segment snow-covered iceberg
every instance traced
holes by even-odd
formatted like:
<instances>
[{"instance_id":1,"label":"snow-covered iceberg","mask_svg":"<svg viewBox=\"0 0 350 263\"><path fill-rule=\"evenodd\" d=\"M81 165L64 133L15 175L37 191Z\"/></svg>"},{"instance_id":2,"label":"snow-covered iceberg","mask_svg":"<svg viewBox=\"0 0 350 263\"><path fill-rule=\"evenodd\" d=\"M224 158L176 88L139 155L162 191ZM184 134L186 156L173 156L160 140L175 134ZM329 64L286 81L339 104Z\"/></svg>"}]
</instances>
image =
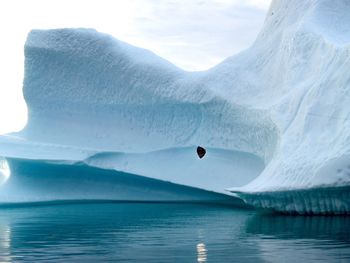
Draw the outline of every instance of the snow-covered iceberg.
<instances>
[{"instance_id":1,"label":"snow-covered iceberg","mask_svg":"<svg viewBox=\"0 0 350 263\"><path fill-rule=\"evenodd\" d=\"M28 108L28 123L22 132L0 136L0 155L6 158L12 174L4 177L0 192L0 202L14 202L65 199L85 199L161 201L229 201L239 204L237 197L254 206L285 212L310 213L350 213L350 128L349 124L350 104L350 75L348 71L350 64L350 4L346 1L315 0L311 1L277 0L272 2L262 30L252 47L205 72L185 72L149 51L132 46L91 29L34 30L29 34L25 47L25 64L24 95ZM199 144L208 150L203 160L197 157L196 148Z\"/></svg>"}]
</instances>

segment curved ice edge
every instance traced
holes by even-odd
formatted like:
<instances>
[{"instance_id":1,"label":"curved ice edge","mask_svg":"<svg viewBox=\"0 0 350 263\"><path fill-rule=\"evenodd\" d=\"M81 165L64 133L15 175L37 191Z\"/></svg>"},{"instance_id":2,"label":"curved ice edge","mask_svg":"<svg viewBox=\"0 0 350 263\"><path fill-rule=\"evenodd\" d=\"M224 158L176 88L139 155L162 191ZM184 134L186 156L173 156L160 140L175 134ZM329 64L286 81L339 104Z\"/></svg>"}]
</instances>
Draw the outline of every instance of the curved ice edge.
<instances>
[{"instance_id":1,"label":"curved ice edge","mask_svg":"<svg viewBox=\"0 0 350 263\"><path fill-rule=\"evenodd\" d=\"M207 153L204 159L199 159L196 152L196 145L179 147L172 147L141 152L112 151L75 147L76 146L34 142L28 141L24 144L15 140L5 139L0 135L0 157L18 159L36 160L41 162L71 165L77 165L83 163L89 166L104 169L109 169L174 183L229 195L224 189L228 186L234 186L239 187L248 183L254 179L262 172L265 167L264 160L252 153L230 149L211 147L206 147Z\"/></svg>"},{"instance_id":2,"label":"curved ice edge","mask_svg":"<svg viewBox=\"0 0 350 263\"><path fill-rule=\"evenodd\" d=\"M115 200L105 199L107 200L101 199L85 199L67 200L63 199L61 200L40 201L22 202L0 202L0 209L21 208L32 207L53 206L76 205L107 204L117 204L115 205L122 204L165 204L170 205L174 204L189 205L201 205L206 206L225 207L233 209L237 209L250 210L254 208L248 205L233 205L231 201L224 202L220 202L207 200L199 201L159 201L161 200L155 201L129 200Z\"/></svg>"},{"instance_id":3,"label":"curved ice edge","mask_svg":"<svg viewBox=\"0 0 350 263\"><path fill-rule=\"evenodd\" d=\"M246 203L258 209L285 214L314 215L350 215L350 186L342 186L340 187L324 187L305 189L281 191L260 192L252 193L236 191L231 192L236 196L240 198Z\"/></svg>"},{"instance_id":4,"label":"curved ice edge","mask_svg":"<svg viewBox=\"0 0 350 263\"><path fill-rule=\"evenodd\" d=\"M228 204L237 207L248 207L241 199L223 194L192 187L146 177L135 174L127 173L109 169L103 169L89 166L83 163L75 164L66 164L24 159L7 158L11 171L11 175L8 181L0 187L0 206L9 206L21 204L56 202L155 202L205 203Z\"/></svg>"}]
</instances>

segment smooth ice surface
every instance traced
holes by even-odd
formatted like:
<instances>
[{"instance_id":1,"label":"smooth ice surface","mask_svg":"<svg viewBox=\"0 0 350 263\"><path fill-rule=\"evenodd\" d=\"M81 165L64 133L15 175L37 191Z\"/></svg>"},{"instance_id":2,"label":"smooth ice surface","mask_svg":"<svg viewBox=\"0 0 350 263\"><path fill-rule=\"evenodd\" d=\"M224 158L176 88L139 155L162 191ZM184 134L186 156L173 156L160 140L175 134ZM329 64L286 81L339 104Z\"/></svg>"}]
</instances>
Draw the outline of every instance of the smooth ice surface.
<instances>
[{"instance_id":1,"label":"smooth ice surface","mask_svg":"<svg viewBox=\"0 0 350 263\"><path fill-rule=\"evenodd\" d=\"M21 159L8 159L12 175L4 185L2 185L0 195L0 206L5 204L20 203L48 202L53 200L57 202L68 201L124 201L133 202L137 201L150 202L187 202L224 203L239 206L245 206L242 200L233 198L227 195L206 191L197 188L166 182L163 180L157 180L142 176L118 171L110 169L102 169L89 166L82 163L78 164L67 164L49 161Z\"/></svg>"},{"instance_id":2,"label":"smooth ice surface","mask_svg":"<svg viewBox=\"0 0 350 263\"><path fill-rule=\"evenodd\" d=\"M344 216L294 217L257 214L253 211L234 209L223 206L215 206L184 204L74 204L35 207L31 206L1 208L0 219L0 262L145 262L277 262L330 262L348 262L350 258L350 220Z\"/></svg>"},{"instance_id":3,"label":"smooth ice surface","mask_svg":"<svg viewBox=\"0 0 350 263\"><path fill-rule=\"evenodd\" d=\"M22 132L0 137L0 155L21 160L29 159L43 162L76 166L82 164L93 168L113 170L118 173L125 173L217 193L237 196L258 207L293 213L349 213L349 195L343 192L350 184L350 97L349 93L350 83L350 1L315 0L311 1L288 0L274 0L268 12L263 28L252 46L239 54L229 58L210 70L202 72L185 72L149 51L132 46L92 29L78 29L34 30L29 33L25 48L25 63L24 96L28 106L29 122ZM207 149L207 154L202 160L197 157L196 148L199 144Z\"/></svg>"}]
</instances>

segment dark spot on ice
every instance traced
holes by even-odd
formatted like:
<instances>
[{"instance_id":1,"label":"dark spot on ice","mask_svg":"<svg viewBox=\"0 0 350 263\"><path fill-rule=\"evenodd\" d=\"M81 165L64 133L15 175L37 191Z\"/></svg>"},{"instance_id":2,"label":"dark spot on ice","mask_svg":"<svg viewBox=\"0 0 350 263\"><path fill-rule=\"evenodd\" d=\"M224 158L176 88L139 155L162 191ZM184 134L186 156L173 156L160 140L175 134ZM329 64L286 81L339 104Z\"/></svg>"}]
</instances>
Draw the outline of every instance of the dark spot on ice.
<instances>
[{"instance_id":1,"label":"dark spot on ice","mask_svg":"<svg viewBox=\"0 0 350 263\"><path fill-rule=\"evenodd\" d=\"M337 173L341 173L342 171L342 169L337 169Z\"/></svg>"},{"instance_id":2,"label":"dark spot on ice","mask_svg":"<svg viewBox=\"0 0 350 263\"><path fill-rule=\"evenodd\" d=\"M203 158L205 156L206 152L206 151L203 147L199 146L197 148L197 156L198 154L199 158Z\"/></svg>"}]
</instances>

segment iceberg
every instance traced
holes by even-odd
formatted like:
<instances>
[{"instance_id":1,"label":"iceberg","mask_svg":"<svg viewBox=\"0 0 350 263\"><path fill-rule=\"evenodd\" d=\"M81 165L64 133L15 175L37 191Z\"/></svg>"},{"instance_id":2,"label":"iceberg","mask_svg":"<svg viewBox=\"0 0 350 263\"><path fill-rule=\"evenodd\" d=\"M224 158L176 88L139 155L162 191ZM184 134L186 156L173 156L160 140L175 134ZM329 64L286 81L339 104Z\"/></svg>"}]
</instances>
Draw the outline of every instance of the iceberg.
<instances>
[{"instance_id":1,"label":"iceberg","mask_svg":"<svg viewBox=\"0 0 350 263\"><path fill-rule=\"evenodd\" d=\"M347 69L350 65L350 19L348 15L350 11L350 3L346 1L321 1L273 1L267 15L264 27L252 47L235 58L231 58L215 69L213 73L235 67L239 73L235 78L235 82L240 84L238 89L234 88L229 91L233 98L268 111L279 131L279 141L271 160L259 176L243 187L233 187L229 189L255 207L287 213L312 214L336 214L349 213L350 209L349 185L350 181L349 114L349 101L350 76ZM248 83L246 79L253 79Z\"/></svg>"},{"instance_id":2,"label":"iceberg","mask_svg":"<svg viewBox=\"0 0 350 263\"><path fill-rule=\"evenodd\" d=\"M261 147L260 139L267 144L275 144L274 132L275 126L265 113L230 103L199 83L202 73L185 72L147 50L134 47L91 29L60 29L46 31L36 30L30 32L25 47L25 75L23 91L28 108L28 123L22 132L1 136L1 154L9 164L12 176L1 186L0 199L4 202L26 202L60 200L76 200L169 201L180 201L231 202L240 206L243 202L224 190L228 185L243 186L263 171L269 148ZM207 153L201 160L197 154L197 144L205 145Z\"/></svg>"},{"instance_id":3,"label":"iceberg","mask_svg":"<svg viewBox=\"0 0 350 263\"><path fill-rule=\"evenodd\" d=\"M0 203L62 200L168 201L230 202L239 205L247 204L259 208L288 213L313 214L337 214L350 212L350 140L349 131L350 75L348 71L350 64L350 4L345 0L335 1L325 0L302 1L294 0L274 0L269 9L263 28L251 47L206 71L188 72L180 69L149 51L128 44L92 29L70 29L34 30L29 33L25 46L25 74L23 92L28 108L28 123L21 132L0 136L0 154L11 172L1 172ZM196 150L199 145L207 150L204 158L198 158Z\"/></svg>"}]
</instances>

